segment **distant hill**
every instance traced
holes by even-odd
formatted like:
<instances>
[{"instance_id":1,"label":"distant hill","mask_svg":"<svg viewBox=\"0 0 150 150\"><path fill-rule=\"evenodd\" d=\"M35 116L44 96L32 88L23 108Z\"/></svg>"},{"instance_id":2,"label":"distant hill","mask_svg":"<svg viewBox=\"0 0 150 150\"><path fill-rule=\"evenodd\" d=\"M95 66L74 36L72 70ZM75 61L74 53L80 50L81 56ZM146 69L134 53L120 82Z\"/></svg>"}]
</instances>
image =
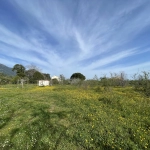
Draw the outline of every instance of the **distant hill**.
<instances>
[{"instance_id":1,"label":"distant hill","mask_svg":"<svg viewBox=\"0 0 150 150\"><path fill-rule=\"evenodd\" d=\"M0 73L2 73L9 76L15 76L17 74L11 70L13 69L2 64L0 64Z\"/></svg>"}]
</instances>

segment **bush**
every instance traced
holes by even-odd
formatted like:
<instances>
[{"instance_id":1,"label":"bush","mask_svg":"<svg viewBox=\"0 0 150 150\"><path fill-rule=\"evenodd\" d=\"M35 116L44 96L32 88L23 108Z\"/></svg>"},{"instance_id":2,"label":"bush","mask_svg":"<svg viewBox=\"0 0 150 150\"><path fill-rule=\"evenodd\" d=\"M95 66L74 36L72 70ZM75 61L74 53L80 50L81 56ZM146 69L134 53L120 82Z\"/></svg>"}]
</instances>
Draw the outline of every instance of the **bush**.
<instances>
[{"instance_id":1,"label":"bush","mask_svg":"<svg viewBox=\"0 0 150 150\"><path fill-rule=\"evenodd\" d=\"M59 84L59 81L56 79L52 79L52 84Z\"/></svg>"},{"instance_id":2,"label":"bush","mask_svg":"<svg viewBox=\"0 0 150 150\"><path fill-rule=\"evenodd\" d=\"M131 82L133 85L135 90L138 91L144 92L147 96L150 96L150 73L148 72L142 72L142 74L135 74L134 77L135 80Z\"/></svg>"},{"instance_id":3,"label":"bush","mask_svg":"<svg viewBox=\"0 0 150 150\"><path fill-rule=\"evenodd\" d=\"M19 76L15 76L12 80L12 81L13 84L17 84L19 79L21 78Z\"/></svg>"}]
</instances>

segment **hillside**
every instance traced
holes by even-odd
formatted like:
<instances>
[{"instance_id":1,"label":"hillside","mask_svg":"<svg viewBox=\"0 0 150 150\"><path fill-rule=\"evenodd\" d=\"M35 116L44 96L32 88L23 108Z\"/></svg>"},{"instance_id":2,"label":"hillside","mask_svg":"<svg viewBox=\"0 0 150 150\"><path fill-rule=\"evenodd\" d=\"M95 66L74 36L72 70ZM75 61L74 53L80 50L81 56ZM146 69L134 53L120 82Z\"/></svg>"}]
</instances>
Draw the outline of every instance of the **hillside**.
<instances>
[{"instance_id":1,"label":"hillside","mask_svg":"<svg viewBox=\"0 0 150 150\"><path fill-rule=\"evenodd\" d=\"M13 69L2 64L0 64L0 73L2 73L9 76L15 76L17 74L11 70Z\"/></svg>"}]
</instances>

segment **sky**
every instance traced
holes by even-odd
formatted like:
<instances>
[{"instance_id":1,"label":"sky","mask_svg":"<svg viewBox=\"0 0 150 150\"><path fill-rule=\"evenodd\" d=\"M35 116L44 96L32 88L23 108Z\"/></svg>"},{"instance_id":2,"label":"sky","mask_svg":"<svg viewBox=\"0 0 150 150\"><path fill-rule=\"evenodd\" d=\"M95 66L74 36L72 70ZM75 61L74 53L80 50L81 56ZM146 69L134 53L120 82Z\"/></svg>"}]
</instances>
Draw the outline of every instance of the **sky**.
<instances>
[{"instance_id":1,"label":"sky","mask_svg":"<svg viewBox=\"0 0 150 150\"><path fill-rule=\"evenodd\" d=\"M43 73L49 73L51 76L63 74L67 79L74 73L79 72L86 76L87 79L92 79L96 74L98 78L111 73L117 73L124 72L130 78L133 74L142 72L143 71L150 71L150 0L25 0L0 0L0 63L12 68L16 64L22 64L23 66L34 65L41 69Z\"/></svg>"}]
</instances>

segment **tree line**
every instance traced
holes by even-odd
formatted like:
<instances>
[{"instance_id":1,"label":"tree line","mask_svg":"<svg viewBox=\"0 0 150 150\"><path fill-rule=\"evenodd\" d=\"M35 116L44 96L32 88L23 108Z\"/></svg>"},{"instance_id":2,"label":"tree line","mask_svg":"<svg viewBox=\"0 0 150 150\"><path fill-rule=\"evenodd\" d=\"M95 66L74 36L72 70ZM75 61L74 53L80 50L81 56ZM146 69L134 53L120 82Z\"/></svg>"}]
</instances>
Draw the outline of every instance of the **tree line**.
<instances>
[{"instance_id":1,"label":"tree line","mask_svg":"<svg viewBox=\"0 0 150 150\"><path fill-rule=\"evenodd\" d=\"M70 84L72 81L72 83L76 80L80 80L82 81L86 79L86 78L83 74L79 73L73 73L70 78L71 79L65 79L64 75L62 73L59 77L59 81L58 79L53 79L51 80L51 77L49 73L42 73L40 69L34 65L29 65L26 67L22 66L24 65L19 64L15 64L12 69L12 71L16 73L16 76L13 77L7 76L4 74L0 73L0 84L6 84L10 83L17 84L19 80L20 81L23 80L27 83L29 83L33 84L37 83L38 80L50 80L52 81L53 84Z\"/></svg>"},{"instance_id":2,"label":"tree line","mask_svg":"<svg viewBox=\"0 0 150 150\"><path fill-rule=\"evenodd\" d=\"M23 65L19 64L15 64L12 69L12 71L15 71L16 73L16 75L13 81L13 83L16 83L19 79L23 79L29 83L33 83L31 84L37 83L38 80L49 80L51 79L50 74L46 73L42 73L39 68L35 67L37 66L31 65L27 66L27 70Z\"/></svg>"},{"instance_id":3,"label":"tree line","mask_svg":"<svg viewBox=\"0 0 150 150\"><path fill-rule=\"evenodd\" d=\"M100 91L101 87L105 87L103 88L108 89L111 87L118 87L133 86L133 87L136 91L143 92L148 96L150 96L150 72L143 72L140 74L134 74L133 78L132 80L128 80L125 73L123 72L122 72L119 74L112 74L111 72L110 77L108 77L104 76L99 78L95 75L93 79L85 80L86 78L84 75L78 72L77 73L73 73L70 77L70 79L65 79L64 75L62 73L59 77L60 80L54 79L52 81L51 78L50 74L46 73L42 73L39 68L33 65L30 65L25 68L24 66L20 64L17 64L13 66L12 71L16 72L16 76L14 77L7 76L1 73L0 74L0 84L6 84L10 83L17 84L19 80L23 79L23 80L27 82L27 83L36 84L38 80L50 80L53 82L51 83L56 84L68 84L80 86L84 87L86 89L87 86L93 87L97 87L96 91Z\"/></svg>"}]
</instances>

